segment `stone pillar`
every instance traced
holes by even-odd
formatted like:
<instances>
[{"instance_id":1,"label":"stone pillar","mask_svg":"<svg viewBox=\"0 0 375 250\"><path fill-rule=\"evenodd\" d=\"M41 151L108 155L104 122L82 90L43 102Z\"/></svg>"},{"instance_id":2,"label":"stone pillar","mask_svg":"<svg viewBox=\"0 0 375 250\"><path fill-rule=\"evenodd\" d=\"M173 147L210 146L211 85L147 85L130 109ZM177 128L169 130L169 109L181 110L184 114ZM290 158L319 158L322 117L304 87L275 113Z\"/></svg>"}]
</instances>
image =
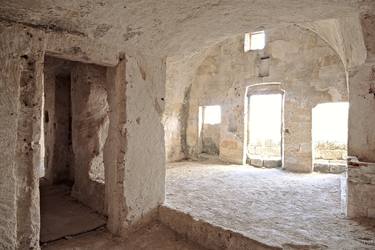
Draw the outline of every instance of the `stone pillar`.
<instances>
[{"instance_id":1,"label":"stone pillar","mask_svg":"<svg viewBox=\"0 0 375 250\"><path fill-rule=\"evenodd\" d=\"M162 117L164 109L166 69L165 59L151 56L144 56L139 53L135 55L127 55L126 79L128 83L126 93L126 107L127 123L124 129L127 134L127 149L124 160L125 166L124 184L125 198L128 213L125 222L125 227L133 227L138 224L143 224L157 216L157 210L160 204L164 201L165 195L165 158L164 131L162 123Z\"/></svg>"},{"instance_id":2,"label":"stone pillar","mask_svg":"<svg viewBox=\"0 0 375 250\"><path fill-rule=\"evenodd\" d=\"M140 54L127 55L116 68L109 70L107 75L109 92L110 118L110 125L109 136L105 146L106 184L106 195L108 218L108 229L115 234L124 235L156 218L159 205L164 201L165 191L165 161L164 132L162 124L162 116L164 108L165 80L165 59L151 57L144 57Z\"/></svg>"},{"instance_id":3,"label":"stone pillar","mask_svg":"<svg viewBox=\"0 0 375 250\"><path fill-rule=\"evenodd\" d=\"M348 70L349 80L349 96L350 106L349 110L348 143L348 153L349 157L348 164L347 195L347 215L350 217L375 217L375 131L374 127L375 121L375 28L375 3L372 1L362 1L360 19L363 32L364 40L367 51L367 57L365 63L359 66L354 67Z\"/></svg>"},{"instance_id":4,"label":"stone pillar","mask_svg":"<svg viewBox=\"0 0 375 250\"><path fill-rule=\"evenodd\" d=\"M39 249L39 231L40 227L39 204L39 184L38 179L39 175L40 153L41 114L43 82L42 80L44 49L44 37L42 32L34 32L25 27L16 25L0 25L0 61L2 66L0 70L0 113L1 117L0 126L0 168L1 172L0 179L0 232L0 249Z\"/></svg>"},{"instance_id":5,"label":"stone pillar","mask_svg":"<svg viewBox=\"0 0 375 250\"><path fill-rule=\"evenodd\" d=\"M285 96L284 113L284 123L283 158L283 165L286 170L296 172L312 172L313 168L312 163L312 142L311 144L312 136L312 109L307 101L292 98L290 93L286 92Z\"/></svg>"}]
</instances>

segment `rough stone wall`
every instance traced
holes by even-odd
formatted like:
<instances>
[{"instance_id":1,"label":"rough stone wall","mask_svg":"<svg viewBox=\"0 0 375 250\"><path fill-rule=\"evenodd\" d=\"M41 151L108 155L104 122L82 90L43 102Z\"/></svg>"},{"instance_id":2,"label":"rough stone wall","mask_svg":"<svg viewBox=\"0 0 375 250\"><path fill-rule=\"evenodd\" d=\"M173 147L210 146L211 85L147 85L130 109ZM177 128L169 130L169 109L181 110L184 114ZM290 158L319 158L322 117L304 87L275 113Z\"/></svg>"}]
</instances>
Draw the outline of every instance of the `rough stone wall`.
<instances>
[{"instance_id":1,"label":"rough stone wall","mask_svg":"<svg viewBox=\"0 0 375 250\"><path fill-rule=\"evenodd\" d=\"M140 53L126 55L127 64L126 71L126 79L127 83L126 96L126 124L121 129L126 135L126 152L123 159L125 172L124 173L124 203L126 207L126 217L122 222L123 233L136 224L141 224L156 216L158 206L164 201L165 187L165 163L164 132L162 122L162 117L164 110L166 62L164 58L149 56L145 56Z\"/></svg>"},{"instance_id":2,"label":"rough stone wall","mask_svg":"<svg viewBox=\"0 0 375 250\"><path fill-rule=\"evenodd\" d=\"M2 66L0 70L0 112L1 116L0 127L0 140L1 154L0 168L2 173L0 177L0 249L35 249L39 247L39 205L38 174L40 151L40 129L42 81L42 59L44 55L44 39L41 32L32 32L24 27L16 27L0 24L0 61Z\"/></svg>"},{"instance_id":3,"label":"rough stone wall","mask_svg":"<svg viewBox=\"0 0 375 250\"><path fill-rule=\"evenodd\" d=\"M55 120L55 107L54 109L55 101L55 72L46 70L49 64L45 62L44 73L44 95L45 99L44 108L44 133L45 143L44 141L45 148L44 171L45 175L44 176L47 180L51 180L53 183L53 166L54 168L53 161L53 156L55 144L54 133L55 135L55 130L54 126Z\"/></svg>"},{"instance_id":4,"label":"rough stone wall","mask_svg":"<svg viewBox=\"0 0 375 250\"><path fill-rule=\"evenodd\" d=\"M366 0L361 2L361 12L359 17L363 33L363 39L366 50L366 60L360 64L353 64L348 68L350 101L349 114L348 139L348 154L350 157L348 161L348 175L347 182L343 186L347 193L347 198L342 202L347 204L347 215L350 217L358 217L362 216L369 217L375 217L375 205L374 201L375 183L375 177L374 179L375 169L374 165L375 159L375 132L374 128L375 118L374 112L375 104L375 48L374 44L375 38L375 31L374 27L375 21L375 2Z\"/></svg>"},{"instance_id":5,"label":"rough stone wall","mask_svg":"<svg viewBox=\"0 0 375 250\"><path fill-rule=\"evenodd\" d=\"M45 154L45 177L50 183L69 182L73 183L74 179L74 171L72 150L71 131L71 80L70 76L72 67L74 66L74 62L46 56L44 63L44 122Z\"/></svg>"},{"instance_id":6,"label":"rough stone wall","mask_svg":"<svg viewBox=\"0 0 375 250\"><path fill-rule=\"evenodd\" d=\"M41 26L41 30L14 23L0 23L0 30L0 60L3 66L0 71L0 98L2 119L0 123L1 131L1 169L3 174L0 178L1 191L0 222L0 249L23 249L39 247L39 194L38 181L40 132L41 128L42 66L44 53L65 59L100 64L107 66L117 66L119 51L98 43L86 37L60 30L54 32ZM97 189L97 185L89 184L83 188L83 182L89 179L87 170L84 176L81 171L75 172L76 185L75 190L78 198L98 210L109 211L109 217L121 228L120 233L125 233L136 225L154 218L157 208L164 200L165 159L163 126L161 118L164 108L166 63L164 58L135 53L127 56L123 61L128 61L129 67L126 71L122 64L113 69L117 72L121 87L107 86L110 91L119 95L111 101L112 138L121 135L116 149L110 143L106 151L113 151L109 156L115 159L116 168L112 170L117 178L108 177L111 183L108 187L115 187L117 196L112 193L113 189L107 189L106 205L104 203L104 188ZM106 80L101 81L104 85L97 84L95 74L78 63L72 78L82 88L78 91L73 91L72 96L75 133L79 132L75 142L83 147L75 150L77 154L77 163L85 163L84 168L92 163L103 162L94 159L105 158L98 153L103 149L104 133L99 132L95 134L81 130L91 124L98 125L100 131L105 131L106 118L99 118L110 104L102 105L108 96L97 99L93 98L98 92L102 93ZM83 111L86 104L92 104L91 113ZM92 121L84 118L96 118ZM118 211L120 216L113 215ZM85 196L91 199L85 201ZM87 91L90 86L94 88Z\"/></svg>"},{"instance_id":7,"label":"rough stone wall","mask_svg":"<svg viewBox=\"0 0 375 250\"><path fill-rule=\"evenodd\" d=\"M126 119L126 63L125 57L121 59L117 67L107 68L107 79L108 101L110 110L109 117L110 120L107 139L104 148L103 157L105 168L105 182L106 208L108 216L107 227L111 232L117 235L121 234L121 232L123 225L122 220L126 217L127 209L126 205L123 201L124 193L124 174L125 170L123 166L127 147L127 134L125 129Z\"/></svg>"},{"instance_id":8,"label":"rough stone wall","mask_svg":"<svg viewBox=\"0 0 375 250\"><path fill-rule=\"evenodd\" d=\"M71 74L72 84L71 94L72 106L72 130L74 162L74 183L72 195L85 204L102 213L105 213L104 199L104 168L103 151L104 143L107 138L108 132L109 118L108 114L109 110L109 106L107 101L106 80L106 67L88 64L77 63L73 68Z\"/></svg>"},{"instance_id":9,"label":"rough stone wall","mask_svg":"<svg viewBox=\"0 0 375 250\"><path fill-rule=\"evenodd\" d=\"M202 152L214 155L219 155L220 141L220 125L214 124L216 125L207 124L203 124L202 129L202 135L201 133L202 139Z\"/></svg>"},{"instance_id":10,"label":"rough stone wall","mask_svg":"<svg viewBox=\"0 0 375 250\"><path fill-rule=\"evenodd\" d=\"M222 111L222 120L220 146L220 158L225 161L236 163L243 163L245 96L247 87L259 83L281 82L281 89L285 90L284 119L284 167L290 170L308 172L312 171L311 118L311 110L317 103L348 100L347 93L345 71L338 55L321 39L316 34L293 25L282 28L266 31L267 45L264 52L251 51L247 53L243 53L243 36L238 36L219 44L208 52L203 62L199 67L192 83L189 116L187 124L187 143L190 156L194 157L200 152L197 141L198 125L198 107L204 105L221 105ZM265 66L268 76L260 77L261 71ZM264 62L260 57L270 57ZM268 70L266 64L270 64Z\"/></svg>"},{"instance_id":11,"label":"rough stone wall","mask_svg":"<svg viewBox=\"0 0 375 250\"><path fill-rule=\"evenodd\" d=\"M139 53L124 55L117 67L107 69L108 100L110 111L110 120L108 136L104 149L104 154L107 204L108 218L108 227L111 232L118 235L125 235L157 217L157 207L164 201L165 185L165 165L164 136L162 122L162 116L164 109L165 60L161 58L155 58L151 56L145 56Z\"/></svg>"},{"instance_id":12,"label":"rough stone wall","mask_svg":"<svg viewBox=\"0 0 375 250\"><path fill-rule=\"evenodd\" d=\"M361 162L356 158L352 157L348 159L348 185L343 185L344 190L342 191L344 195L347 195L347 197L344 196L344 202L347 200L346 214L350 217L366 217L375 218L375 201L374 197L375 187L375 163Z\"/></svg>"}]
</instances>

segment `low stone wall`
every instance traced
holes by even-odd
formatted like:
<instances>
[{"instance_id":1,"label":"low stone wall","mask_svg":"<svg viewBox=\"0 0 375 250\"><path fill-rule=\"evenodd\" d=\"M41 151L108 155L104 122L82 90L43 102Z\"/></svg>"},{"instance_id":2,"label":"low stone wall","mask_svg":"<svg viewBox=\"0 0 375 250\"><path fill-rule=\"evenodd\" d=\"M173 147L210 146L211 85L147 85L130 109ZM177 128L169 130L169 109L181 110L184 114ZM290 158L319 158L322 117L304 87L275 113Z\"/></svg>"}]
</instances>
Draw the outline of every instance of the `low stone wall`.
<instances>
[{"instance_id":1,"label":"low stone wall","mask_svg":"<svg viewBox=\"0 0 375 250\"><path fill-rule=\"evenodd\" d=\"M249 160L248 158L248 163L252 166L256 167L273 168L278 168L282 166L282 160L278 158L262 158L255 156L254 157L250 156Z\"/></svg>"},{"instance_id":2,"label":"low stone wall","mask_svg":"<svg viewBox=\"0 0 375 250\"><path fill-rule=\"evenodd\" d=\"M342 160L315 160L314 163L314 172L326 173L330 173L337 174L343 173L347 171L347 165L346 161Z\"/></svg>"},{"instance_id":3,"label":"low stone wall","mask_svg":"<svg viewBox=\"0 0 375 250\"><path fill-rule=\"evenodd\" d=\"M366 217L375 218L375 201L374 197L375 189L375 163L363 162L359 161L356 157L349 157L348 160L348 174L346 192L347 190L347 195L346 199L347 205L347 213L348 217Z\"/></svg>"},{"instance_id":4,"label":"low stone wall","mask_svg":"<svg viewBox=\"0 0 375 250\"><path fill-rule=\"evenodd\" d=\"M314 157L315 159L334 160L345 160L347 156L347 148L345 144L341 144L328 142L319 142L315 147L315 153Z\"/></svg>"}]
</instances>

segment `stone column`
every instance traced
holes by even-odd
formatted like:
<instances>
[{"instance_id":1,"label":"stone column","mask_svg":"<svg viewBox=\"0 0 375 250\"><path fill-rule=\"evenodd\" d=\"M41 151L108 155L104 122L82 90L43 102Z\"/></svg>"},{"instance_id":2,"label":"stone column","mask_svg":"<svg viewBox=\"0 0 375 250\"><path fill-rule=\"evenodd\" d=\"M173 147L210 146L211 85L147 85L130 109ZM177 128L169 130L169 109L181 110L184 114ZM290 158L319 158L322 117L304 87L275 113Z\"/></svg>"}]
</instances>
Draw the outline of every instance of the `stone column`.
<instances>
[{"instance_id":1,"label":"stone column","mask_svg":"<svg viewBox=\"0 0 375 250\"><path fill-rule=\"evenodd\" d=\"M312 164L312 142L311 144L312 136L312 108L306 101L292 98L292 94L286 92L285 96L284 113L284 129L283 152L284 150L283 165L286 170L296 172L312 172L313 169Z\"/></svg>"}]
</instances>

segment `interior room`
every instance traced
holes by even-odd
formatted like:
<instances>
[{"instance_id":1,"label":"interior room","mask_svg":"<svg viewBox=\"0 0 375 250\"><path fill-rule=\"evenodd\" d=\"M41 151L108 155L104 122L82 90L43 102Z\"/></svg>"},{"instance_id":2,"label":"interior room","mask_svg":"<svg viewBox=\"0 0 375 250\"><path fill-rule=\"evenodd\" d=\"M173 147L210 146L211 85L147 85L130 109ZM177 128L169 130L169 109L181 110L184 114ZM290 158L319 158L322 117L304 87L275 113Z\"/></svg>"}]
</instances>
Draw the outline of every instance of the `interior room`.
<instances>
[{"instance_id":1,"label":"interior room","mask_svg":"<svg viewBox=\"0 0 375 250\"><path fill-rule=\"evenodd\" d=\"M375 2L371 0L331 0L179 1L131 1L117 0L21 1L0 0L0 170L0 249L125 249L162 250L369 249L375 249L375 73Z\"/></svg>"}]
</instances>

